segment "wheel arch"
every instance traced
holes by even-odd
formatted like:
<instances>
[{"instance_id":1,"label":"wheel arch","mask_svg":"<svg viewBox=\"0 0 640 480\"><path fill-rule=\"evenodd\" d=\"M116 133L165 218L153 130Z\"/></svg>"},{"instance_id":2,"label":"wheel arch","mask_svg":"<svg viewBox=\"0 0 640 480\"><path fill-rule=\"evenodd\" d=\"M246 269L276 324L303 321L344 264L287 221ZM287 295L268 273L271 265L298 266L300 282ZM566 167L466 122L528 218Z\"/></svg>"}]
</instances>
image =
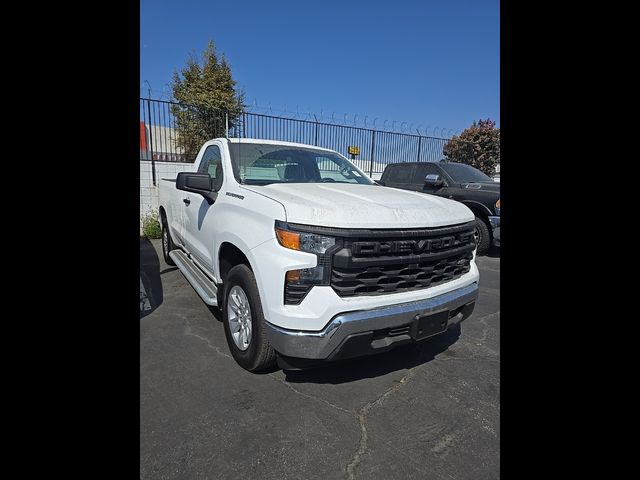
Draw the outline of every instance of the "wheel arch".
<instances>
[{"instance_id":1,"label":"wheel arch","mask_svg":"<svg viewBox=\"0 0 640 480\"><path fill-rule=\"evenodd\" d=\"M470 209L475 215L480 217L486 222L488 222L488 216L492 215L492 212L483 204L479 202L470 200L466 200L461 202Z\"/></svg>"},{"instance_id":2,"label":"wheel arch","mask_svg":"<svg viewBox=\"0 0 640 480\"><path fill-rule=\"evenodd\" d=\"M220 280L224 283L226 277L230 269L239 264L246 264L252 271L254 270L249 259L241 249L233 243L229 241L222 242L218 251L218 268Z\"/></svg>"},{"instance_id":3,"label":"wheel arch","mask_svg":"<svg viewBox=\"0 0 640 480\"><path fill-rule=\"evenodd\" d=\"M160 205L158 210L158 214L160 223L161 223L166 220L167 220L167 216L165 208L163 205ZM168 220L167 223L168 225Z\"/></svg>"},{"instance_id":4,"label":"wheel arch","mask_svg":"<svg viewBox=\"0 0 640 480\"><path fill-rule=\"evenodd\" d=\"M226 278L230 270L235 266L241 264L245 264L256 276L256 273L251 261L243 249L237 245L237 242L225 240L219 246L216 258L217 275L219 280L218 297L218 304L223 305L223 293L225 289Z\"/></svg>"}]
</instances>

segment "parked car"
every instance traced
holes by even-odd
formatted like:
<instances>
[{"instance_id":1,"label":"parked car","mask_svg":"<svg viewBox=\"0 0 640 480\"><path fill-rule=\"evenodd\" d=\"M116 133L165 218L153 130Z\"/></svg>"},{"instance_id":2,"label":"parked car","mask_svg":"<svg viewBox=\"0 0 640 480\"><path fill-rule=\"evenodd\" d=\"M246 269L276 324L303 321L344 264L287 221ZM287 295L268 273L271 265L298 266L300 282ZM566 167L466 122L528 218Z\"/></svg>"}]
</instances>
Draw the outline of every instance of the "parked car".
<instances>
[{"instance_id":1,"label":"parked car","mask_svg":"<svg viewBox=\"0 0 640 480\"><path fill-rule=\"evenodd\" d=\"M382 187L337 152L307 145L263 140L218 138L204 143L190 172L180 172L175 179L161 179L159 217L162 228L162 249L166 262L177 266L206 304L221 308L227 344L235 361L250 372L264 369L277 362L283 368L303 368L323 362L382 352L406 343L422 341L467 318L472 313L478 293L478 270L475 264L475 216L469 208L459 202Z\"/></svg>"},{"instance_id":2,"label":"parked car","mask_svg":"<svg viewBox=\"0 0 640 480\"><path fill-rule=\"evenodd\" d=\"M471 166L460 163L442 161L440 162L413 162L390 164L386 166L382 176L378 183L390 187L410 190L452 199L460 202L467 206L475 215L476 226L477 254L485 253L492 245L500 246L500 183L495 181L481 171Z\"/></svg>"}]
</instances>

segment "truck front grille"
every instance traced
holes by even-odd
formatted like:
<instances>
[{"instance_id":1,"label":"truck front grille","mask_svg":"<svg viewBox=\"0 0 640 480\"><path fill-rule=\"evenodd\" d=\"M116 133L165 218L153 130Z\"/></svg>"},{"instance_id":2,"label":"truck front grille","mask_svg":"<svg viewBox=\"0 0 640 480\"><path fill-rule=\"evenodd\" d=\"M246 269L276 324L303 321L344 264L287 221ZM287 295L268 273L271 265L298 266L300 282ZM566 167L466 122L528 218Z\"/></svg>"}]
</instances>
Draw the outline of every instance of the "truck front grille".
<instances>
[{"instance_id":1,"label":"truck front grille","mask_svg":"<svg viewBox=\"0 0 640 480\"><path fill-rule=\"evenodd\" d=\"M334 253L332 261L331 286L340 297L366 295L387 294L427 288L451 281L469 272L475 246L474 234L475 222L470 222L462 225L429 229L394 231L371 230L371 236L356 238L345 238L342 249Z\"/></svg>"},{"instance_id":2,"label":"truck front grille","mask_svg":"<svg viewBox=\"0 0 640 480\"><path fill-rule=\"evenodd\" d=\"M332 274L332 288L341 296L368 295L379 293L393 293L430 287L450 281L459 277L469 271L472 254L466 253L437 261L407 264L396 264L356 269L344 269L334 268Z\"/></svg>"}]
</instances>

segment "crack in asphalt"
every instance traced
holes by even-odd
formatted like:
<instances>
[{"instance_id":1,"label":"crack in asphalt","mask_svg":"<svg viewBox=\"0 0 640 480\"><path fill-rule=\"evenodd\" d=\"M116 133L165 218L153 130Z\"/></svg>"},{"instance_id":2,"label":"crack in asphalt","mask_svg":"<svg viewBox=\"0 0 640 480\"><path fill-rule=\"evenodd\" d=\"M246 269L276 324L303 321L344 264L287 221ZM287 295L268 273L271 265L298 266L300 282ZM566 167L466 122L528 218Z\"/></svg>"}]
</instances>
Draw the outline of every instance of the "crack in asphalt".
<instances>
[{"instance_id":1,"label":"crack in asphalt","mask_svg":"<svg viewBox=\"0 0 640 480\"><path fill-rule=\"evenodd\" d=\"M489 329L489 325L485 322L490 318L492 318L500 314L500 310L496 312L492 313L484 316L478 319L477 318L478 322L484 325L484 330L483 328L482 336L479 340L480 343L486 341L488 329Z\"/></svg>"},{"instance_id":2,"label":"crack in asphalt","mask_svg":"<svg viewBox=\"0 0 640 480\"><path fill-rule=\"evenodd\" d=\"M415 369L410 369L408 373L397 382L374 400L366 404L357 412L356 417L359 423L361 430L361 437L358 450L357 449L346 469L349 480L353 480L355 477L355 469L361 461L363 455L366 453L368 444L368 434L366 426L366 418L371 409L379 405L389 396L401 388L407 381L410 376L414 373Z\"/></svg>"},{"instance_id":3,"label":"crack in asphalt","mask_svg":"<svg viewBox=\"0 0 640 480\"><path fill-rule=\"evenodd\" d=\"M390 450L403 457L409 462L413 464L414 468L424 474L427 475L435 474L441 478L445 478L444 476L451 479L455 480L455 477L451 476L448 472L442 471L435 471L435 469L440 467L431 466L431 469L427 471L423 469L423 465L418 462L412 457L400 449L388 442L388 440L376 434L372 434L372 437L374 437L386 446Z\"/></svg>"},{"instance_id":4,"label":"crack in asphalt","mask_svg":"<svg viewBox=\"0 0 640 480\"><path fill-rule=\"evenodd\" d=\"M408 378L414 371L411 370L394 385L388 389L374 400L365 405L358 411L343 408L324 399L302 392L283 380L273 374L269 374L273 379L284 385L298 395L324 404L336 410L353 415L354 415L360 427L361 433L360 439L358 447L351 460L346 467L348 478L350 480L355 479L355 469L361 461L362 456L367 452L368 434L366 424L366 417L370 410L381 403L383 400L396 391L406 382ZM427 473L425 472L421 470L422 473Z\"/></svg>"},{"instance_id":5,"label":"crack in asphalt","mask_svg":"<svg viewBox=\"0 0 640 480\"><path fill-rule=\"evenodd\" d=\"M348 477L350 480L355 478L355 469L361 461L362 455L366 452L367 448L368 439L368 435L365 423L365 417L363 413L358 413L356 417L359 423L361 430L361 436L358 449L347 466L346 469Z\"/></svg>"},{"instance_id":6,"label":"crack in asphalt","mask_svg":"<svg viewBox=\"0 0 640 480\"><path fill-rule=\"evenodd\" d=\"M346 467L347 478L351 480L355 478L355 472L356 468L361 462L363 455L366 453L368 445L368 433L366 425L367 416L372 409L380 405L384 400L397 391L404 385L415 371L412 367L408 373L374 400L366 404L357 411L350 409L345 409L326 400L303 392L295 388L287 382L279 378L274 374L268 374L276 381L284 385L298 395L326 405L335 410L355 416L360 428L361 434L357 449ZM419 470L423 473L427 472L414 465Z\"/></svg>"},{"instance_id":7,"label":"crack in asphalt","mask_svg":"<svg viewBox=\"0 0 640 480\"><path fill-rule=\"evenodd\" d=\"M292 386L287 382L275 376L276 375L272 373L268 375L280 383L286 386L295 393L306 398L314 400L325 404L330 407L349 414L355 414L356 412L352 410L348 410L341 407L325 400L309 394L307 394L298 390Z\"/></svg>"},{"instance_id":8,"label":"crack in asphalt","mask_svg":"<svg viewBox=\"0 0 640 480\"><path fill-rule=\"evenodd\" d=\"M185 326L185 330L184 334L188 336L192 336L201 340L205 342L207 346L219 354L225 357L232 359L233 357L230 355L221 351L220 348L212 344L211 344L210 340L197 334L192 331L190 326L188 324Z\"/></svg>"},{"instance_id":9,"label":"crack in asphalt","mask_svg":"<svg viewBox=\"0 0 640 480\"><path fill-rule=\"evenodd\" d=\"M497 351L492 349L484 344L487 338L489 326L486 321L496 316L500 315L500 311L498 311L479 318L476 320L484 326L484 327L480 338L470 336L465 334L461 335L465 345L469 345L471 350L478 350L472 347L479 347L490 354L490 356L499 357L500 353ZM475 356L472 351L472 357L450 357L450 359L461 359L484 358L488 358L488 356L476 355ZM445 359L438 357L435 359L445 360Z\"/></svg>"}]
</instances>

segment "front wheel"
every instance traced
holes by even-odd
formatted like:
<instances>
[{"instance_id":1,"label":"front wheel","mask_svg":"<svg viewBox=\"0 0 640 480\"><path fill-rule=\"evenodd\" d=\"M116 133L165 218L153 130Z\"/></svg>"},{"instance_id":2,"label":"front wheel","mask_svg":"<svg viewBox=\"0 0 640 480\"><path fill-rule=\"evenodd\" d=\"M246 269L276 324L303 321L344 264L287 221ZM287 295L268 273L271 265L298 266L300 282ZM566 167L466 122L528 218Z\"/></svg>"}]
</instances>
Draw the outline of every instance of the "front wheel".
<instances>
[{"instance_id":1,"label":"front wheel","mask_svg":"<svg viewBox=\"0 0 640 480\"><path fill-rule=\"evenodd\" d=\"M476 225L475 234L474 233L477 248L476 253L477 255L485 253L490 247L491 241L489 227L485 221L481 218L477 216L475 218Z\"/></svg>"},{"instance_id":2,"label":"front wheel","mask_svg":"<svg viewBox=\"0 0 640 480\"><path fill-rule=\"evenodd\" d=\"M265 369L274 365L276 360L276 355L266 336L265 322L257 286L254 274L248 266L242 264L234 267L230 270L225 281L224 305L222 307L225 334L231 354L238 364L247 370L253 372Z\"/></svg>"}]
</instances>

